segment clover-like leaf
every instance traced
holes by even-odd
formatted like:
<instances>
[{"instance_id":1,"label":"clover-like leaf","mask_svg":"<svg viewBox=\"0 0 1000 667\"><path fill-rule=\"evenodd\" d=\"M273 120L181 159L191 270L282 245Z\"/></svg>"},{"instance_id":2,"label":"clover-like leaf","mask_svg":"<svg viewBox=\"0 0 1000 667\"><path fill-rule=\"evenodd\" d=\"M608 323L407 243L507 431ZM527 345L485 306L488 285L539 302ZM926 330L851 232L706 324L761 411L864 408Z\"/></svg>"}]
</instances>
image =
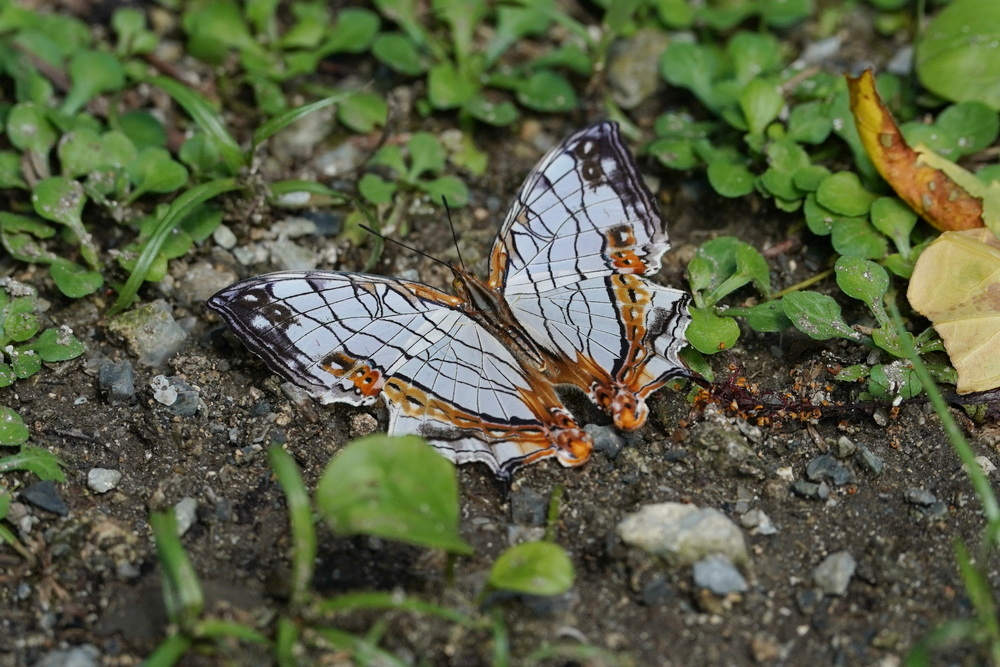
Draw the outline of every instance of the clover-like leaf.
<instances>
[{"instance_id":1,"label":"clover-like leaf","mask_svg":"<svg viewBox=\"0 0 1000 667\"><path fill-rule=\"evenodd\" d=\"M28 440L30 433L19 414L12 409L5 406L0 406L0 446L14 446L22 444Z\"/></svg>"},{"instance_id":2,"label":"clover-like leaf","mask_svg":"<svg viewBox=\"0 0 1000 667\"><path fill-rule=\"evenodd\" d=\"M37 353L43 362L57 362L73 359L84 353L84 346L67 327L46 329L31 345L31 349Z\"/></svg>"},{"instance_id":3,"label":"clover-like leaf","mask_svg":"<svg viewBox=\"0 0 1000 667\"><path fill-rule=\"evenodd\" d=\"M344 535L365 534L463 554L471 553L472 549L458 534L459 511L457 482L454 467L423 440L415 436L394 437L380 434L363 438L349 444L333 459L320 479L316 493L317 507L336 532Z\"/></svg>"},{"instance_id":4,"label":"clover-like leaf","mask_svg":"<svg viewBox=\"0 0 1000 667\"><path fill-rule=\"evenodd\" d=\"M822 340L839 337L860 341L863 337L851 328L842 318L840 307L832 297L811 291L787 293L781 300L783 310L794 326L812 338Z\"/></svg>"},{"instance_id":5,"label":"clover-like leaf","mask_svg":"<svg viewBox=\"0 0 1000 667\"><path fill-rule=\"evenodd\" d=\"M59 290L66 296L72 298L80 298L94 292L103 285L103 277L99 271L91 271L73 262L63 259L57 259L50 267L50 274Z\"/></svg>"},{"instance_id":6,"label":"clover-like leaf","mask_svg":"<svg viewBox=\"0 0 1000 667\"><path fill-rule=\"evenodd\" d=\"M560 595L571 589L574 579L574 571L572 563L563 548L551 542L527 542L509 548L500 555L491 568L488 581L492 588L526 594L545 596Z\"/></svg>"}]
</instances>

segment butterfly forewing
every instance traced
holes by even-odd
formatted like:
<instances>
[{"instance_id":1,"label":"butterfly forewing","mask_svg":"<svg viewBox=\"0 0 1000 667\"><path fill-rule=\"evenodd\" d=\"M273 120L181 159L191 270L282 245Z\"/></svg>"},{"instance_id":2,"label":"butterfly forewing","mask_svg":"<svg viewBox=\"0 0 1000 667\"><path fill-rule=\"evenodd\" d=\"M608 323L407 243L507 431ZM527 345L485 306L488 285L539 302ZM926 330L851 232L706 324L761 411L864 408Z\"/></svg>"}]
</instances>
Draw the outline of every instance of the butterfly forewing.
<instances>
[{"instance_id":1,"label":"butterfly forewing","mask_svg":"<svg viewBox=\"0 0 1000 667\"><path fill-rule=\"evenodd\" d=\"M526 374L509 350L461 310L456 299L424 285L361 274L326 272L281 272L241 281L212 297L207 304L223 317L234 333L276 373L307 390L323 402L342 402L358 405L372 403L380 394L386 397L390 415L389 432L423 434L449 458L457 462L476 461L486 462L497 474L506 475L523 462L562 453L555 451L559 438L574 440L583 436L564 418L565 408L543 378Z\"/></svg>"}]
</instances>

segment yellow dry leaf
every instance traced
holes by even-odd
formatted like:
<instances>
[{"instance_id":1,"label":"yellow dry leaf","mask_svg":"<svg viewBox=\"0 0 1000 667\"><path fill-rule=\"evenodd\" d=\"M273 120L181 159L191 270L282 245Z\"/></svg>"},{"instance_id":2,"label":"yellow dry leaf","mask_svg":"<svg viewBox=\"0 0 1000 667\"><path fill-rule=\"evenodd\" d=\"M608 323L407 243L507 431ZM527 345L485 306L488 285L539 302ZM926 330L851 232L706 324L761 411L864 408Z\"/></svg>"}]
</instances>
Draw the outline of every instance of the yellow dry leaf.
<instances>
[{"instance_id":1,"label":"yellow dry leaf","mask_svg":"<svg viewBox=\"0 0 1000 667\"><path fill-rule=\"evenodd\" d=\"M982 204L982 220L996 235L1000 236L1000 180L994 180L988 184L979 179L976 175L968 171L957 164L939 155L919 142L913 148L919 154L917 165L926 165L942 172L972 196L980 199Z\"/></svg>"},{"instance_id":2,"label":"yellow dry leaf","mask_svg":"<svg viewBox=\"0 0 1000 667\"><path fill-rule=\"evenodd\" d=\"M912 307L931 321L942 339L958 375L957 391L961 394L1000 388L1000 240L987 228L978 228L944 233L924 250L917 261L909 285L907 296Z\"/></svg>"}]
</instances>

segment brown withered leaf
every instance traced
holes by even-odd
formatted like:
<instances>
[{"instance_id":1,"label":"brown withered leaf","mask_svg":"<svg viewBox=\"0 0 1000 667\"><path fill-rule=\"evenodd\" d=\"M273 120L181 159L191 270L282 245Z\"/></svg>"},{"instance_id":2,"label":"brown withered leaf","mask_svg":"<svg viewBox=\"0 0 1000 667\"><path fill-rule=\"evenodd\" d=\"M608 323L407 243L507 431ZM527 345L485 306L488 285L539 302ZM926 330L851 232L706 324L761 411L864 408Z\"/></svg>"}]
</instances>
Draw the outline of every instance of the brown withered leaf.
<instances>
[{"instance_id":1,"label":"brown withered leaf","mask_svg":"<svg viewBox=\"0 0 1000 667\"><path fill-rule=\"evenodd\" d=\"M880 174L909 206L932 225L941 231L971 229L984 226L982 199L971 194L944 171L928 164L923 154L908 145L888 110L879 97L871 70L867 70L858 77L847 76L851 110L863 144L867 152Z\"/></svg>"}]
</instances>

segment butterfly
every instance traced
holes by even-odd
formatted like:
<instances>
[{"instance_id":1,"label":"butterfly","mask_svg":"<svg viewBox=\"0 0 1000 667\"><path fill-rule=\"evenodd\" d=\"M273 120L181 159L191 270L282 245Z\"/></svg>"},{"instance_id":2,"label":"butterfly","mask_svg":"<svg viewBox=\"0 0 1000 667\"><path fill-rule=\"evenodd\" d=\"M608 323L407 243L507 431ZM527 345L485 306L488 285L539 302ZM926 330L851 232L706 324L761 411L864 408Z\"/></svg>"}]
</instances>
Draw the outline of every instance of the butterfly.
<instances>
[{"instance_id":1,"label":"butterfly","mask_svg":"<svg viewBox=\"0 0 1000 667\"><path fill-rule=\"evenodd\" d=\"M555 392L558 384L578 387L623 430L639 429L648 417L647 397L674 378L692 376L678 356L690 318L688 294L655 284L643 277L659 272L661 255L670 248L662 217L613 121L580 129L550 151L530 173L508 212L491 251L486 280L454 266L454 296L422 283L361 273L315 271L271 273L238 282L211 297L206 305L221 316L235 335L275 373L301 387L322 402L369 406L382 396L389 410L389 434L419 434L453 463L483 462L499 477L507 480L518 467L553 455L564 466L579 466L591 458L592 441Z\"/></svg>"}]
</instances>

